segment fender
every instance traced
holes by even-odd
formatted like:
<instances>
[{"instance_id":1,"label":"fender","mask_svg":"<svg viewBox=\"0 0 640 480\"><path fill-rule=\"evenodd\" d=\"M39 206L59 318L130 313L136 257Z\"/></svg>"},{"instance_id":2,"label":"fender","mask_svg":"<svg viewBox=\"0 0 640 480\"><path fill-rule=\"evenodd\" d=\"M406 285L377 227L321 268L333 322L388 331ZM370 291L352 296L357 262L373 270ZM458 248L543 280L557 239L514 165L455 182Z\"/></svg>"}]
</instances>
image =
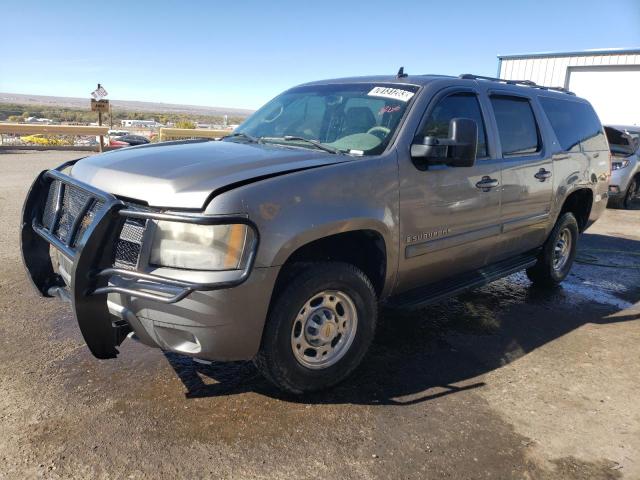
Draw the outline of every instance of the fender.
<instances>
[{"instance_id":1,"label":"fender","mask_svg":"<svg viewBox=\"0 0 640 480\"><path fill-rule=\"evenodd\" d=\"M385 289L394 284L398 266L399 224L398 168L396 152L392 150L387 154L370 158L362 157L353 157L348 161L265 179L227 191L214 197L206 208L206 214L218 214L232 212L248 214L249 218L256 224L261 236L261 242L256 261L256 268L283 265L292 253L305 244L334 234L360 230L370 230L378 233L385 243L387 259Z\"/></svg>"}]
</instances>

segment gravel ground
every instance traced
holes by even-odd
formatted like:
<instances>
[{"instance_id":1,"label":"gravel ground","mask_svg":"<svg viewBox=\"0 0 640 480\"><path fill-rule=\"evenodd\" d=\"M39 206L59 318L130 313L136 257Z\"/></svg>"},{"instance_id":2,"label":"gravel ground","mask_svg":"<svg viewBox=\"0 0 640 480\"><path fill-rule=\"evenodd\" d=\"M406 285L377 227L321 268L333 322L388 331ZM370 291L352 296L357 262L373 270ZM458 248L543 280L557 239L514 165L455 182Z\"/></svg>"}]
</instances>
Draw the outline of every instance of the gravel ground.
<instances>
[{"instance_id":1,"label":"gravel ground","mask_svg":"<svg viewBox=\"0 0 640 480\"><path fill-rule=\"evenodd\" d=\"M301 398L283 396L260 377L251 363L200 365L187 358L144 347L132 341L124 342L118 359L100 362L90 355L66 305L36 296L24 274L18 251L18 216L27 187L37 172L79 155L72 152L0 153L0 261L0 478L241 478L548 479L640 479L640 379L637 366L640 348L640 211L610 211L581 238L579 261L562 287L550 292L535 290L521 273L415 313L384 311L377 338L366 361L351 380L329 392Z\"/></svg>"}]
</instances>

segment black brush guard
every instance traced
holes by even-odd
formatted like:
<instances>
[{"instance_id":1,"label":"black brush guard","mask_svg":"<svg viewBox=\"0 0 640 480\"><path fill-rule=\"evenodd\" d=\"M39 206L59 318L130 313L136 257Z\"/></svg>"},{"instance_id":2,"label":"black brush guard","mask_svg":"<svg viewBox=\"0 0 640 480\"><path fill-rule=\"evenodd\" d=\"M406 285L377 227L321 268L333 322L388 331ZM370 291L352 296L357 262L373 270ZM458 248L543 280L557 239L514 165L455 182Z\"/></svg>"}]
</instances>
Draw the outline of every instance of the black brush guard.
<instances>
[{"instance_id":1,"label":"black brush guard","mask_svg":"<svg viewBox=\"0 0 640 480\"><path fill-rule=\"evenodd\" d=\"M45 297L57 296L71 302L74 314L86 343L94 356L101 359L114 358L119 354L117 348L131 330L125 321L114 320L107 307L107 294L118 293L165 303L176 303L195 291L208 291L235 287L247 280L253 267L259 241L259 233L254 223L244 216L191 216L132 209L116 197L66 175L61 171L77 162L73 160L55 169L41 172L31 186L23 208L21 231L21 247L23 262L36 289ZM253 231L252 243L246 246L249 252L243 269L234 280L211 283L195 283L133 270L114 268L113 263L119 234L127 218L159 220L205 225L245 224ZM89 196L63 241L53 233L62 213L62 193L58 197L51 231L43 225L42 217L51 184L56 179L63 189L73 187L81 190ZM50 253L51 244L71 261L71 285L67 288L62 278L54 270ZM134 280L125 287L108 284L112 275ZM101 205L95 212L89 226L80 227L86 215L96 204Z\"/></svg>"}]
</instances>

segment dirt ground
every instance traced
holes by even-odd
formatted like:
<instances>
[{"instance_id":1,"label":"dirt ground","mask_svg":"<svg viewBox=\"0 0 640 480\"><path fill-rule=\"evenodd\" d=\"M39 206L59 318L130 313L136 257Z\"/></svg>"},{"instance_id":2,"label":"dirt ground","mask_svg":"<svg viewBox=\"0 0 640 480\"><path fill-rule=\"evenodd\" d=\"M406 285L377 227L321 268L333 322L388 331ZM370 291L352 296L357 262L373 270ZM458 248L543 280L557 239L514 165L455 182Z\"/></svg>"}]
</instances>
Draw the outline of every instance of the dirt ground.
<instances>
[{"instance_id":1,"label":"dirt ground","mask_svg":"<svg viewBox=\"0 0 640 480\"><path fill-rule=\"evenodd\" d=\"M414 313L385 311L371 353L352 379L330 392L297 399L282 395L262 379L250 362L204 365L126 340L117 359L98 362L87 350L66 304L37 297L26 279L18 252L18 216L27 187L37 172L79 155L65 152L0 154L0 461L0 478L188 478L459 479L640 479L640 211L609 211L581 239L577 265L562 287L550 292L534 289L522 273Z\"/></svg>"}]
</instances>

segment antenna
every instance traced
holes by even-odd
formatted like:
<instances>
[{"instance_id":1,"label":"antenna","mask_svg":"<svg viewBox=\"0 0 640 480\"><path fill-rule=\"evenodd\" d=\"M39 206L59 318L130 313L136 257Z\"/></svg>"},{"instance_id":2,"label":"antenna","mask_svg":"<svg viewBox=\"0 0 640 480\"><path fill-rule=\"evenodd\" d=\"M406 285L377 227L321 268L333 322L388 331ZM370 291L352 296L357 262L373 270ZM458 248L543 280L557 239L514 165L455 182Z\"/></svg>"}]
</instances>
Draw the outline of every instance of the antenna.
<instances>
[{"instance_id":1,"label":"antenna","mask_svg":"<svg viewBox=\"0 0 640 480\"><path fill-rule=\"evenodd\" d=\"M404 68L405 67L401 66L398 71L396 77L399 78L404 78L408 76L408 74L404 73Z\"/></svg>"}]
</instances>

